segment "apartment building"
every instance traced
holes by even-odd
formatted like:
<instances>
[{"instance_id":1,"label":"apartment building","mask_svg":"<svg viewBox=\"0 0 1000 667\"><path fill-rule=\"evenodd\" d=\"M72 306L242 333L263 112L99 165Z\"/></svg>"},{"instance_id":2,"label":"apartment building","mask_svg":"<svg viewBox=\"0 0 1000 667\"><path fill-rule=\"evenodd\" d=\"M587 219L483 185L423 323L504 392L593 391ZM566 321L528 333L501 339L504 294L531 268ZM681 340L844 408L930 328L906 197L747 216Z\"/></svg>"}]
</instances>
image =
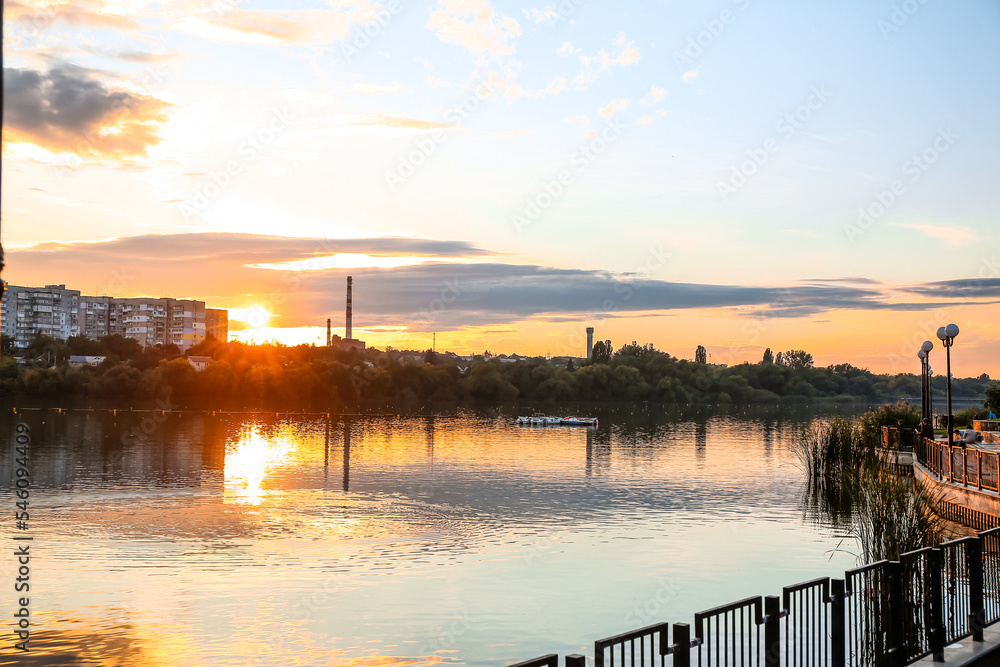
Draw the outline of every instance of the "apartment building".
<instances>
[{"instance_id":1,"label":"apartment building","mask_svg":"<svg viewBox=\"0 0 1000 667\"><path fill-rule=\"evenodd\" d=\"M16 347L27 347L38 333L61 339L80 335L96 339L107 335L118 334L137 340L143 346L174 344L184 351L206 338L206 304L201 301L143 297L125 298L81 296L79 291L65 289L65 285L49 285L44 288L36 288L7 285L0 311L0 332L14 337ZM226 311L221 311L227 326Z\"/></svg>"},{"instance_id":2,"label":"apartment building","mask_svg":"<svg viewBox=\"0 0 1000 667\"><path fill-rule=\"evenodd\" d=\"M79 326L77 322L80 292L76 290L68 290L64 284L41 287L28 287L7 285L0 306L0 333L14 338L14 342L17 347L27 347L38 333L64 340L71 336L79 335Z\"/></svg>"},{"instance_id":3,"label":"apartment building","mask_svg":"<svg viewBox=\"0 0 1000 667\"><path fill-rule=\"evenodd\" d=\"M226 342L228 339L228 311L224 309L206 309L206 335L212 335L219 341Z\"/></svg>"}]
</instances>

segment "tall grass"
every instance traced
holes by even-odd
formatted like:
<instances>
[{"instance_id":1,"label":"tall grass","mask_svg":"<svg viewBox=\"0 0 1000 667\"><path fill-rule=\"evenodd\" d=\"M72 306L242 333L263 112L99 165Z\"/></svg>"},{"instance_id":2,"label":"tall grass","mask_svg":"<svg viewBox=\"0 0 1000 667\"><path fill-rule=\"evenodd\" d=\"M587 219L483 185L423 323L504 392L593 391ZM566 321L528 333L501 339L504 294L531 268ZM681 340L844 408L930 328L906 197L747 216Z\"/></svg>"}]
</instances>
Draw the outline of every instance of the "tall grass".
<instances>
[{"instance_id":1,"label":"tall grass","mask_svg":"<svg viewBox=\"0 0 1000 667\"><path fill-rule=\"evenodd\" d=\"M946 535L945 525L935 511L939 498L931 491L911 478L900 474L880 458L881 430L883 422L895 425L901 418L906 424L912 417L904 406L885 406L854 421L836 417L828 423L814 425L800 440L797 451L809 478L807 496L810 505L831 519L834 525L846 530L859 546L858 561L864 563L887 559L896 560L901 553L936 544Z\"/></svg>"}]
</instances>

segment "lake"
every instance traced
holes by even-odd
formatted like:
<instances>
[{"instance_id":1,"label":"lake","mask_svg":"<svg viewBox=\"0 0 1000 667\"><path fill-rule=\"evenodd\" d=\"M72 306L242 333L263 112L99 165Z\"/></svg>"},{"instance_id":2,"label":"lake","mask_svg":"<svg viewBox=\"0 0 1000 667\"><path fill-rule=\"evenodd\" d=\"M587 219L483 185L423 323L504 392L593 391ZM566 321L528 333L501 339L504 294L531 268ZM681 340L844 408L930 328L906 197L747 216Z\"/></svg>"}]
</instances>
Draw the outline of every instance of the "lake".
<instances>
[{"instance_id":1,"label":"lake","mask_svg":"<svg viewBox=\"0 0 1000 667\"><path fill-rule=\"evenodd\" d=\"M639 407L587 410L601 419L598 427L517 427L513 410L461 411L439 416L346 416L187 412L170 414L76 410L8 410L0 413L5 455L0 460L3 500L13 512L14 426L21 421L31 428L32 487L30 500L32 649L27 662L4 647L2 664L75 665L503 665L551 652L592 654L593 640L660 621L690 621L694 612L751 595L779 594L782 586L821 576L839 575L856 564L853 543L804 502L805 478L792 448L800 433L826 412L807 408L659 410ZM11 556L0 559L4 581L14 581L16 564Z\"/></svg>"}]
</instances>

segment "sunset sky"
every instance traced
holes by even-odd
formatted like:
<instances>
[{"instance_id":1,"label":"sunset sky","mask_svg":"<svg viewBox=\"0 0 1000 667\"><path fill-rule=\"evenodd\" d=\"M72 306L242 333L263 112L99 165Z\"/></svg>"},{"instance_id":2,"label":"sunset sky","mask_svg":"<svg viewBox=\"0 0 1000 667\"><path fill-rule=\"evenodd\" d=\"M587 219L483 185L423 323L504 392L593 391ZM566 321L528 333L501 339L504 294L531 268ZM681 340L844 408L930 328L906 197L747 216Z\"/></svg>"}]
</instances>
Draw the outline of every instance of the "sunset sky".
<instances>
[{"instance_id":1,"label":"sunset sky","mask_svg":"<svg viewBox=\"0 0 1000 667\"><path fill-rule=\"evenodd\" d=\"M584 354L584 327L617 346L636 339L688 359L702 343L717 364L759 360L765 347L807 349L820 365L848 362L879 372L918 372L917 346L949 321L962 327L952 358L955 375L1000 375L1000 7L992 0L951 3L888 0L805 3L564 0L554 4L473 0L277 2L230 0L5 1L2 238L8 261L3 279L20 286L63 283L86 294L190 297L230 311L234 338L322 343L328 316L342 336L346 276L354 276L354 334L376 347L429 348L435 331L439 351ZM931 364L943 375L943 351L937 341Z\"/></svg>"}]
</instances>

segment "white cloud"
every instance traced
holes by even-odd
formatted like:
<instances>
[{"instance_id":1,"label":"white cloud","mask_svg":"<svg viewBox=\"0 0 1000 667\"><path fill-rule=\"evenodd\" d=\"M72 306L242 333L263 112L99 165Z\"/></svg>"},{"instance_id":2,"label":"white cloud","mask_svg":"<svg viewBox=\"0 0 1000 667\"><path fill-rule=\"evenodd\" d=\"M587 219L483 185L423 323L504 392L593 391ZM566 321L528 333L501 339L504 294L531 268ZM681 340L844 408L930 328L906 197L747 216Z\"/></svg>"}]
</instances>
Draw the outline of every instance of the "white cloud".
<instances>
[{"instance_id":1,"label":"white cloud","mask_svg":"<svg viewBox=\"0 0 1000 667\"><path fill-rule=\"evenodd\" d=\"M412 59L413 62L420 65L426 69L432 68L432 63L427 59L421 58L415 55Z\"/></svg>"},{"instance_id":2,"label":"white cloud","mask_svg":"<svg viewBox=\"0 0 1000 667\"><path fill-rule=\"evenodd\" d=\"M440 79L436 77L431 76L426 80L431 86L433 88L450 88L453 86L450 82Z\"/></svg>"},{"instance_id":3,"label":"white cloud","mask_svg":"<svg viewBox=\"0 0 1000 667\"><path fill-rule=\"evenodd\" d=\"M682 74L682 81L685 83L691 83L698 76L700 67L689 71Z\"/></svg>"},{"instance_id":4,"label":"white cloud","mask_svg":"<svg viewBox=\"0 0 1000 667\"><path fill-rule=\"evenodd\" d=\"M647 105L660 102L666 97L668 91L663 88L659 88L653 84L649 93L640 100L640 104Z\"/></svg>"},{"instance_id":5,"label":"white cloud","mask_svg":"<svg viewBox=\"0 0 1000 667\"><path fill-rule=\"evenodd\" d=\"M889 223L893 226L908 229L916 230L929 237L939 239L953 246L969 244L977 241L977 235L974 230L964 227L945 225L937 225L926 223Z\"/></svg>"},{"instance_id":6,"label":"white cloud","mask_svg":"<svg viewBox=\"0 0 1000 667\"><path fill-rule=\"evenodd\" d=\"M535 9L535 8L523 10L524 15L529 19L536 23L541 23L551 21L560 17L560 13L551 5L547 5L541 9Z\"/></svg>"},{"instance_id":7,"label":"white cloud","mask_svg":"<svg viewBox=\"0 0 1000 667\"><path fill-rule=\"evenodd\" d=\"M610 118L620 111L624 110L629 106L630 100L622 98L612 99L607 105L599 109L599 113L602 117L607 119Z\"/></svg>"},{"instance_id":8,"label":"white cloud","mask_svg":"<svg viewBox=\"0 0 1000 667\"><path fill-rule=\"evenodd\" d=\"M375 18L375 6L368 0L349 0L338 5L336 9L251 10L239 8L230 8L223 12L215 11L202 11L200 16L188 15L172 23L175 29L215 41L268 45L279 44L324 44L350 36L352 24L367 23Z\"/></svg>"},{"instance_id":9,"label":"white cloud","mask_svg":"<svg viewBox=\"0 0 1000 667\"><path fill-rule=\"evenodd\" d=\"M647 115L637 120L636 123L637 126L643 126L652 123L654 119L653 116Z\"/></svg>"},{"instance_id":10,"label":"white cloud","mask_svg":"<svg viewBox=\"0 0 1000 667\"><path fill-rule=\"evenodd\" d=\"M536 99L548 95L554 95L567 89L567 80L563 77L557 77L549 82L546 87L533 93L524 89L519 85L515 83L510 83L503 96L508 99L516 99L520 97L527 97Z\"/></svg>"},{"instance_id":11,"label":"white cloud","mask_svg":"<svg viewBox=\"0 0 1000 667\"><path fill-rule=\"evenodd\" d=\"M357 82L351 88L356 92L367 95L382 94L397 94L405 91L401 84L394 82L391 84L382 84L370 82Z\"/></svg>"},{"instance_id":12,"label":"white cloud","mask_svg":"<svg viewBox=\"0 0 1000 667\"><path fill-rule=\"evenodd\" d=\"M563 119L565 123L574 124L580 124L581 129L585 130L588 128L590 121L589 117L581 115L572 115L567 117Z\"/></svg>"},{"instance_id":13,"label":"white cloud","mask_svg":"<svg viewBox=\"0 0 1000 667\"><path fill-rule=\"evenodd\" d=\"M640 53L633 47L634 42L628 41L624 33L620 33L614 43L616 48L612 54L602 50L595 56L580 55L580 59L583 69L573 80L574 87L578 90L584 90L598 78L600 74L609 70L615 66L626 66L637 64L640 60Z\"/></svg>"},{"instance_id":14,"label":"white cloud","mask_svg":"<svg viewBox=\"0 0 1000 667\"><path fill-rule=\"evenodd\" d=\"M273 45L281 43L280 39L274 36L253 32L249 32L226 26L216 24L197 17L187 17L172 25L175 29L213 41L265 45Z\"/></svg>"},{"instance_id":15,"label":"white cloud","mask_svg":"<svg viewBox=\"0 0 1000 667\"><path fill-rule=\"evenodd\" d=\"M565 41L556 51L557 54L563 57L566 57L574 53L579 51L579 49L574 49L570 41Z\"/></svg>"},{"instance_id":16,"label":"white cloud","mask_svg":"<svg viewBox=\"0 0 1000 667\"><path fill-rule=\"evenodd\" d=\"M513 18L498 15L489 0L439 0L438 7L424 26L434 31L441 41L462 46L475 56L500 56L514 54L515 48L509 40L521 34L520 24Z\"/></svg>"}]
</instances>

